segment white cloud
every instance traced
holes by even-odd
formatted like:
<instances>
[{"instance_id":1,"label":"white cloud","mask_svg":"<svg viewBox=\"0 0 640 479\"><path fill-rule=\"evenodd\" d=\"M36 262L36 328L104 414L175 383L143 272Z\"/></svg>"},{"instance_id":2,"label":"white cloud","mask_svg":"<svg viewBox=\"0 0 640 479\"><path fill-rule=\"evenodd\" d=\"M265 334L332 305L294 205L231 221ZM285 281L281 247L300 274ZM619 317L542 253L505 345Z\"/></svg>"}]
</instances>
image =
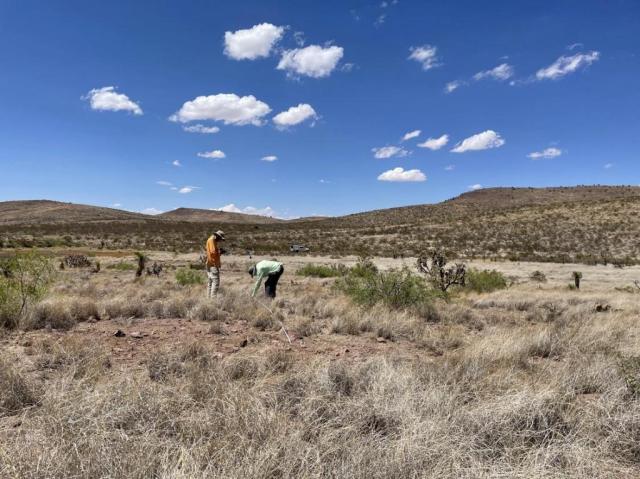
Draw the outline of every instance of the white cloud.
<instances>
[{"instance_id":1,"label":"white cloud","mask_svg":"<svg viewBox=\"0 0 640 479\"><path fill-rule=\"evenodd\" d=\"M514 75L514 70L512 66L506 63L501 64L492 69L476 73L473 77L476 81L488 78L500 81L506 80L510 78Z\"/></svg>"},{"instance_id":2,"label":"white cloud","mask_svg":"<svg viewBox=\"0 0 640 479\"><path fill-rule=\"evenodd\" d=\"M201 187L193 186L184 186L177 191L182 194L187 194L192 192L195 190L200 188Z\"/></svg>"},{"instance_id":3,"label":"white cloud","mask_svg":"<svg viewBox=\"0 0 640 479\"><path fill-rule=\"evenodd\" d=\"M527 157L535 160L540 159L548 159L557 157L562 154L562 150L554 147L551 147L539 152L533 152L527 155Z\"/></svg>"},{"instance_id":4,"label":"white cloud","mask_svg":"<svg viewBox=\"0 0 640 479\"><path fill-rule=\"evenodd\" d=\"M216 126L208 127L201 124L195 124L197 125L184 126L183 129L186 132L192 133L213 134L220 132L220 128Z\"/></svg>"},{"instance_id":5,"label":"white cloud","mask_svg":"<svg viewBox=\"0 0 640 479\"><path fill-rule=\"evenodd\" d=\"M115 203L110 206L113 208L119 208L123 205L120 203Z\"/></svg>"},{"instance_id":6,"label":"white cloud","mask_svg":"<svg viewBox=\"0 0 640 479\"><path fill-rule=\"evenodd\" d=\"M140 213L150 215L157 215L163 213L163 211L152 207L150 208L146 208L140 211Z\"/></svg>"},{"instance_id":7,"label":"white cloud","mask_svg":"<svg viewBox=\"0 0 640 479\"><path fill-rule=\"evenodd\" d=\"M505 144L505 141L499 134L492 130L487 130L483 132L472 136L465 139L454 147L450 152L461 153L469 151L475 151L501 147Z\"/></svg>"},{"instance_id":8,"label":"white cloud","mask_svg":"<svg viewBox=\"0 0 640 479\"><path fill-rule=\"evenodd\" d=\"M182 167L182 165L179 160L174 160L172 163L173 166L178 167Z\"/></svg>"},{"instance_id":9,"label":"white cloud","mask_svg":"<svg viewBox=\"0 0 640 479\"><path fill-rule=\"evenodd\" d=\"M480 184L473 184L468 187L469 189L474 191L477 190L482 189L482 185Z\"/></svg>"},{"instance_id":10,"label":"white cloud","mask_svg":"<svg viewBox=\"0 0 640 479\"><path fill-rule=\"evenodd\" d=\"M277 160L278 158L277 156L273 155L269 155L261 158L262 161L271 162L273 162Z\"/></svg>"},{"instance_id":11,"label":"white cloud","mask_svg":"<svg viewBox=\"0 0 640 479\"><path fill-rule=\"evenodd\" d=\"M220 121L225 124L240 125L252 124L258 126L264 123L263 117L272 111L269 105L257 99L252 95L240 97L238 95L230 93L223 93L207 96L200 96L190 101L185 102L178 112L168 118L172 121L179 121L184 123L196 120L209 120Z\"/></svg>"},{"instance_id":12,"label":"white cloud","mask_svg":"<svg viewBox=\"0 0 640 479\"><path fill-rule=\"evenodd\" d=\"M457 89L465 84L465 82L457 80L456 81L452 81L447 83L445 86L445 92L447 93L451 93Z\"/></svg>"},{"instance_id":13,"label":"white cloud","mask_svg":"<svg viewBox=\"0 0 640 479\"><path fill-rule=\"evenodd\" d=\"M377 179L380 181L395 182L422 182L427 180L426 176L421 171L417 169L405 170L400 167L396 167L396 168L386 171L379 175Z\"/></svg>"},{"instance_id":14,"label":"white cloud","mask_svg":"<svg viewBox=\"0 0 640 479\"><path fill-rule=\"evenodd\" d=\"M416 138L416 137L420 136L421 132L421 130L415 130L405 134L402 139L402 141L406 141L410 139Z\"/></svg>"},{"instance_id":15,"label":"white cloud","mask_svg":"<svg viewBox=\"0 0 640 479\"><path fill-rule=\"evenodd\" d=\"M447 165L444 169L447 171L453 171L455 169L455 165Z\"/></svg>"},{"instance_id":16,"label":"white cloud","mask_svg":"<svg viewBox=\"0 0 640 479\"><path fill-rule=\"evenodd\" d=\"M278 127L284 128L302 123L306 120L311 118L316 119L317 115L314 109L308 104L300 104L291 108L274 116L273 121Z\"/></svg>"},{"instance_id":17,"label":"white cloud","mask_svg":"<svg viewBox=\"0 0 640 479\"><path fill-rule=\"evenodd\" d=\"M580 53L570 56L561 56L551 65L536 72L536 79L540 80L551 79L555 80L563 77L566 75L574 72L581 68L587 67L599 59L600 55L599 51L593 51L586 53Z\"/></svg>"},{"instance_id":18,"label":"white cloud","mask_svg":"<svg viewBox=\"0 0 640 479\"><path fill-rule=\"evenodd\" d=\"M202 158L215 159L221 159L226 157L225 153L221 150L213 150L213 151L198 153L197 156Z\"/></svg>"},{"instance_id":19,"label":"white cloud","mask_svg":"<svg viewBox=\"0 0 640 479\"><path fill-rule=\"evenodd\" d=\"M290 50L284 52L276 69L287 71L288 75L302 75L316 78L320 78L329 76L343 56L344 52L343 48L338 46L330 46L324 47L317 45L311 45L306 47Z\"/></svg>"},{"instance_id":20,"label":"white cloud","mask_svg":"<svg viewBox=\"0 0 640 479\"><path fill-rule=\"evenodd\" d=\"M606 163L604 166L605 169L609 169L613 167L614 166L613 163Z\"/></svg>"},{"instance_id":21,"label":"white cloud","mask_svg":"<svg viewBox=\"0 0 640 479\"><path fill-rule=\"evenodd\" d=\"M406 156L410 153L403 148L396 146L386 146L382 147L371 148L373 153L374 153L374 157L378 159L385 159L393 157L402 157Z\"/></svg>"},{"instance_id":22,"label":"white cloud","mask_svg":"<svg viewBox=\"0 0 640 479\"><path fill-rule=\"evenodd\" d=\"M248 29L241 29L234 32L228 31L224 35L225 46L224 53L229 57L236 60L252 60L263 57L268 57L272 49L283 36L285 29L268 23L263 23L254 26Z\"/></svg>"},{"instance_id":23,"label":"white cloud","mask_svg":"<svg viewBox=\"0 0 640 479\"><path fill-rule=\"evenodd\" d=\"M437 56L437 47L429 45L425 45L417 47L411 47L409 52L411 52L408 58L409 59L419 62L424 70L429 70L436 67L441 65Z\"/></svg>"},{"instance_id":24,"label":"white cloud","mask_svg":"<svg viewBox=\"0 0 640 479\"><path fill-rule=\"evenodd\" d=\"M94 110L105 111L129 111L136 115L142 115L143 112L139 105L133 101L126 95L121 93L117 93L115 87L111 86L90 90L85 96L81 97L84 100L89 100L91 108Z\"/></svg>"},{"instance_id":25,"label":"white cloud","mask_svg":"<svg viewBox=\"0 0 640 479\"><path fill-rule=\"evenodd\" d=\"M419 147L423 148L427 148L433 151L438 150L445 146L449 141L449 135L445 134L438 138L429 138L424 142L417 145Z\"/></svg>"},{"instance_id":26,"label":"white cloud","mask_svg":"<svg viewBox=\"0 0 640 479\"><path fill-rule=\"evenodd\" d=\"M324 184L330 184L331 182L330 180L322 179L321 180L320 178L319 183Z\"/></svg>"},{"instance_id":27,"label":"white cloud","mask_svg":"<svg viewBox=\"0 0 640 479\"><path fill-rule=\"evenodd\" d=\"M583 45L582 43L578 42L567 46L568 51L569 50L573 50L577 48L581 48Z\"/></svg>"},{"instance_id":28,"label":"white cloud","mask_svg":"<svg viewBox=\"0 0 640 479\"><path fill-rule=\"evenodd\" d=\"M248 206L243 208L238 207L233 203L221 207L214 210L219 211L235 213L239 213L263 216L272 217L277 217L274 209L269 206L262 208L257 208L252 206Z\"/></svg>"},{"instance_id":29,"label":"white cloud","mask_svg":"<svg viewBox=\"0 0 640 479\"><path fill-rule=\"evenodd\" d=\"M157 181L156 180L156 184L163 186L172 186L172 183L167 181L161 180Z\"/></svg>"}]
</instances>

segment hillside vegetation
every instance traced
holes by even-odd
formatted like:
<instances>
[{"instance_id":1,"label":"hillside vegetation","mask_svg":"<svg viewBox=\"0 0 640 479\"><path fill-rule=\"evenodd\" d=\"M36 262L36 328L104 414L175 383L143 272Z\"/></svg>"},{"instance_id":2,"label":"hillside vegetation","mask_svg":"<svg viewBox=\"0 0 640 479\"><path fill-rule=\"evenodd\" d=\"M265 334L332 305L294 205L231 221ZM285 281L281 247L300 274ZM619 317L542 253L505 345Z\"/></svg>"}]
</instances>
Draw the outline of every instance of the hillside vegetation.
<instances>
[{"instance_id":1,"label":"hillside vegetation","mask_svg":"<svg viewBox=\"0 0 640 479\"><path fill-rule=\"evenodd\" d=\"M0 224L4 224L0 238L0 247L57 246L79 246L118 249L140 248L176 251L197 251L209 234L223 224L228 236L227 248L238 253L250 250L260 254L275 254L287 251L291 243L306 243L315 254L370 254L378 256L414 256L425 249L436 246L446 249L450 256L481 258L567 262L634 263L640 259L640 247L637 238L640 233L640 187L622 186L584 186L560 188L495 188L471 192L438 204L412 206L373 211L334 218L285 221L255 216L235 214L243 219L233 222L226 216L214 222L205 220L219 211L179 209L160 218L123 212L127 217L118 219L72 220L51 215L51 221L32 219L43 215L22 213L24 220L18 223L15 213L6 215L6 203L0 205Z\"/></svg>"}]
</instances>

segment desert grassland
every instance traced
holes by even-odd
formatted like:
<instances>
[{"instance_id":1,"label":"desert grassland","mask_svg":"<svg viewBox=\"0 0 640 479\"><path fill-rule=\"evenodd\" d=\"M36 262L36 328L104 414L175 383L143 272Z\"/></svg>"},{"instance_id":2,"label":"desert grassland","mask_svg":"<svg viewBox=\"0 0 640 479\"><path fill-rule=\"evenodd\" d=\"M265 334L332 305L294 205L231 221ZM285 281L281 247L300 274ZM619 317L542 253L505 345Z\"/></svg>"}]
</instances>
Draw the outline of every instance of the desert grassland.
<instances>
[{"instance_id":1,"label":"desert grassland","mask_svg":"<svg viewBox=\"0 0 640 479\"><path fill-rule=\"evenodd\" d=\"M101 258L101 273L67 269L19 330L0 332L0 477L67 478L341 477L526 478L569 477L640 478L640 290L634 292L633 281L640 278L640 267L623 268L547 263L470 263L474 268L499 269L512 281L510 288L489 293L455 293L448 301L435 300L432 309L399 311L380 306L361 308L331 286L334 280L295 276L294 271L305 264L355 263L356 258L280 257L286 263L276 302L250 301L247 257L228 257L223 266L221 295L211 302L204 297L204 285L178 286L173 269L135 283L132 272L107 268L122 258ZM151 258L177 268L194 260L196 256L150 253ZM383 270L413 264L413 260L375 259ZM573 270L584 273L580 291L568 289ZM548 277L545 283L529 279L535 270ZM127 337L113 337L116 328L127 332ZM293 343L280 331L284 323Z\"/></svg>"}]
</instances>

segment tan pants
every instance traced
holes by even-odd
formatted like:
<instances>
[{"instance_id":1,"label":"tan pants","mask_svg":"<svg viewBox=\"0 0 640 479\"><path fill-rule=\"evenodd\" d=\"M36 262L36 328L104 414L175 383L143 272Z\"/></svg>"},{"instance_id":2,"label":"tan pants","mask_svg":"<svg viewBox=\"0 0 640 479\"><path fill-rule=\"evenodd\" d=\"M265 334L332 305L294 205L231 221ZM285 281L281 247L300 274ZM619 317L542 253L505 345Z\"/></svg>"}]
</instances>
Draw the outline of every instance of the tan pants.
<instances>
[{"instance_id":1,"label":"tan pants","mask_svg":"<svg viewBox=\"0 0 640 479\"><path fill-rule=\"evenodd\" d=\"M219 268L215 267L209 267L207 271L208 280L208 284L207 293L208 297L211 298L216 295L219 289L220 283L220 272Z\"/></svg>"}]
</instances>

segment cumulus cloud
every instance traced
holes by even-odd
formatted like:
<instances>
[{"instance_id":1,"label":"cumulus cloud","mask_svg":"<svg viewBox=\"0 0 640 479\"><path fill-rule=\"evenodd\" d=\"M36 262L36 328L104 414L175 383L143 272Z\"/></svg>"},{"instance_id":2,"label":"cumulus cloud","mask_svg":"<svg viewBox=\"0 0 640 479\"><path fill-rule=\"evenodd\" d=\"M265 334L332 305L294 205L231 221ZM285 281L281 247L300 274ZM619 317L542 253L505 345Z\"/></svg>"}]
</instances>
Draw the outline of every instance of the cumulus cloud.
<instances>
[{"instance_id":1,"label":"cumulus cloud","mask_svg":"<svg viewBox=\"0 0 640 479\"><path fill-rule=\"evenodd\" d=\"M324 47L317 45L311 45L306 47L290 50L283 52L282 56L277 66L277 70L284 70L290 75L294 76L299 75L308 76L314 78L320 78L329 76L336 67L344 53L344 48L337 46L330 46Z\"/></svg>"},{"instance_id":2,"label":"cumulus cloud","mask_svg":"<svg viewBox=\"0 0 640 479\"><path fill-rule=\"evenodd\" d=\"M472 184L474 185L469 185L469 187L468 188L473 191L477 190L482 189L482 185L480 184Z\"/></svg>"},{"instance_id":3,"label":"cumulus cloud","mask_svg":"<svg viewBox=\"0 0 640 479\"><path fill-rule=\"evenodd\" d=\"M273 162L277 160L278 158L277 156L273 155L269 155L261 158L262 161L271 162Z\"/></svg>"},{"instance_id":4,"label":"cumulus cloud","mask_svg":"<svg viewBox=\"0 0 640 479\"><path fill-rule=\"evenodd\" d=\"M163 186L172 186L172 183L167 181L161 180L157 181L156 180L156 184Z\"/></svg>"},{"instance_id":5,"label":"cumulus cloud","mask_svg":"<svg viewBox=\"0 0 640 479\"><path fill-rule=\"evenodd\" d=\"M225 46L224 53L229 57L236 60L252 60L263 57L268 57L274 47L283 36L285 29L268 23L263 23L254 26L248 29L241 29L234 32L228 31L224 35Z\"/></svg>"},{"instance_id":6,"label":"cumulus cloud","mask_svg":"<svg viewBox=\"0 0 640 479\"><path fill-rule=\"evenodd\" d=\"M207 120L220 121L225 124L238 125L243 125L252 124L258 126L264 123L263 117L272 111L269 105L257 99L252 95L240 97L238 95L230 93L223 93L207 96L200 96L190 101L185 102L178 112L170 117L170 121L178 121L184 123L197 120Z\"/></svg>"},{"instance_id":7,"label":"cumulus cloud","mask_svg":"<svg viewBox=\"0 0 640 479\"><path fill-rule=\"evenodd\" d=\"M408 59L416 61L421 64L424 70L429 70L438 66L440 66L439 60L437 56L437 47L429 45L422 45L424 46L412 47L410 49L410 54Z\"/></svg>"},{"instance_id":8,"label":"cumulus cloud","mask_svg":"<svg viewBox=\"0 0 640 479\"><path fill-rule=\"evenodd\" d=\"M212 150L214 151L204 152L198 153L197 156L202 158L215 159L221 159L226 157L226 154L221 150Z\"/></svg>"},{"instance_id":9,"label":"cumulus cloud","mask_svg":"<svg viewBox=\"0 0 640 479\"><path fill-rule=\"evenodd\" d=\"M379 175L377 179L380 181L395 182L421 182L426 181L427 177L418 169L405 170L400 167L396 167L396 168L386 171Z\"/></svg>"},{"instance_id":10,"label":"cumulus cloud","mask_svg":"<svg viewBox=\"0 0 640 479\"><path fill-rule=\"evenodd\" d=\"M487 130L483 132L472 136L465 139L454 147L450 152L461 153L469 151L474 151L483 150L501 147L505 144L505 140L496 132L492 130Z\"/></svg>"},{"instance_id":11,"label":"cumulus cloud","mask_svg":"<svg viewBox=\"0 0 640 479\"><path fill-rule=\"evenodd\" d=\"M475 80L492 79L500 81L506 80L510 78L514 75L514 69L510 64L504 63L499 65L492 69L476 73L473 77Z\"/></svg>"},{"instance_id":12,"label":"cumulus cloud","mask_svg":"<svg viewBox=\"0 0 640 479\"><path fill-rule=\"evenodd\" d=\"M200 188L201 187L193 186L185 186L181 188L177 191L181 194L188 194L194 191L195 190Z\"/></svg>"},{"instance_id":13,"label":"cumulus cloud","mask_svg":"<svg viewBox=\"0 0 640 479\"><path fill-rule=\"evenodd\" d=\"M421 130L415 130L405 134L402 139L402 141L406 141L410 139L416 138L416 137L420 136L421 132Z\"/></svg>"},{"instance_id":14,"label":"cumulus cloud","mask_svg":"<svg viewBox=\"0 0 640 479\"><path fill-rule=\"evenodd\" d=\"M178 160L174 160L172 163L173 166L178 167L182 167L182 165L180 161Z\"/></svg>"},{"instance_id":15,"label":"cumulus cloud","mask_svg":"<svg viewBox=\"0 0 640 479\"><path fill-rule=\"evenodd\" d=\"M280 113L273 117L273 121L278 127L283 128L299 124L309 119L314 119L318 117L314 109L308 104L299 104L299 105L291 107L287 110Z\"/></svg>"},{"instance_id":16,"label":"cumulus cloud","mask_svg":"<svg viewBox=\"0 0 640 479\"><path fill-rule=\"evenodd\" d=\"M533 152L527 155L527 157L535 160L542 159L548 159L557 157L562 154L562 150L554 147L550 147L543 150L544 151Z\"/></svg>"},{"instance_id":17,"label":"cumulus cloud","mask_svg":"<svg viewBox=\"0 0 640 479\"><path fill-rule=\"evenodd\" d=\"M429 149L433 151L438 150L445 146L449 141L449 137L446 133L438 138L429 138L424 142L417 145L418 147L425 148Z\"/></svg>"},{"instance_id":18,"label":"cumulus cloud","mask_svg":"<svg viewBox=\"0 0 640 479\"><path fill-rule=\"evenodd\" d=\"M229 204L214 210L219 211L235 213L239 213L263 216L272 217L277 217L274 209L269 206L262 208L257 208L252 206L248 206L243 208L238 207L233 203Z\"/></svg>"},{"instance_id":19,"label":"cumulus cloud","mask_svg":"<svg viewBox=\"0 0 640 479\"><path fill-rule=\"evenodd\" d=\"M143 112L139 105L130 99L127 95L116 92L116 88L112 86L108 86L102 88L90 90L86 95L81 98L84 100L88 100L92 109L102 111L127 111L131 112L135 115L142 115Z\"/></svg>"},{"instance_id":20,"label":"cumulus cloud","mask_svg":"<svg viewBox=\"0 0 640 479\"><path fill-rule=\"evenodd\" d=\"M110 206L113 208L119 208L123 205L120 203L115 203Z\"/></svg>"},{"instance_id":21,"label":"cumulus cloud","mask_svg":"<svg viewBox=\"0 0 640 479\"><path fill-rule=\"evenodd\" d=\"M445 85L445 93L451 93L457 89L465 84L465 82L457 80L449 82Z\"/></svg>"},{"instance_id":22,"label":"cumulus cloud","mask_svg":"<svg viewBox=\"0 0 640 479\"><path fill-rule=\"evenodd\" d=\"M220 128L216 126L208 127L201 124L197 124L195 125L184 126L183 129L185 131L191 133L214 134L219 132Z\"/></svg>"},{"instance_id":23,"label":"cumulus cloud","mask_svg":"<svg viewBox=\"0 0 640 479\"><path fill-rule=\"evenodd\" d=\"M156 208L150 207L152 208L146 208L140 211L140 213L150 215L157 215L163 213L163 211Z\"/></svg>"},{"instance_id":24,"label":"cumulus cloud","mask_svg":"<svg viewBox=\"0 0 640 479\"><path fill-rule=\"evenodd\" d=\"M382 147L371 148L373 153L374 153L374 157L378 159L385 159L393 157L402 157L406 156L410 153L403 148L396 146L386 146Z\"/></svg>"},{"instance_id":25,"label":"cumulus cloud","mask_svg":"<svg viewBox=\"0 0 640 479\"><path fill-rule=\"evenodd\" d=\"M582 68L586 68L587 67L599 59L600 54L597 50L585 53L580 53L570 56L561 56L552 64L545 68L538 70L535 75L537 80L553 79L551 80L559 79Z\"/></svg>"}]
</instances>

